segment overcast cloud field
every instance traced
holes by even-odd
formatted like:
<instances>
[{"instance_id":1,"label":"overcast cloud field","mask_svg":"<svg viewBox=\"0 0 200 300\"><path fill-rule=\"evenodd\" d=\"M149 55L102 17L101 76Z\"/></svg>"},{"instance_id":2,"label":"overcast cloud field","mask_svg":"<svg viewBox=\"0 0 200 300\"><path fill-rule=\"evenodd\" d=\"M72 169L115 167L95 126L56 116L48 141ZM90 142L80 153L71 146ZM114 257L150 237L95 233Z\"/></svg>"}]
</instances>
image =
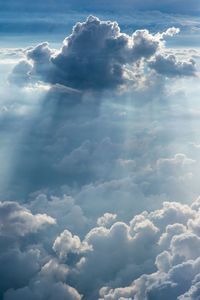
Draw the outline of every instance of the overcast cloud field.
<instances>
[{"instance_id":1,"label":"overcast cloud field","mask_svg":"<svg viewBox=\"0 0 200 300\"><path fill-rule=\"evenodd\" d=\"M56 0L31 1L21 0L0 1L0 300L200 300L200 1L196 0Z\"/></svg>"}]
</instances>

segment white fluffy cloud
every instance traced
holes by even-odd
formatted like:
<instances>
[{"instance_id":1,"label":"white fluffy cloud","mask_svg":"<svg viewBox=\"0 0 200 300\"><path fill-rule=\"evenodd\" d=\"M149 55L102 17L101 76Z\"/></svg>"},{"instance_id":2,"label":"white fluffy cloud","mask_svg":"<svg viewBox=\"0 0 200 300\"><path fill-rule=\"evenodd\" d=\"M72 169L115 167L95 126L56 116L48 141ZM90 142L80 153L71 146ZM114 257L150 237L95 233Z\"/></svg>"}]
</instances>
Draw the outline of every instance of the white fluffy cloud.
<instances>
[{"instance_id":1,"label":"white fluffy cloud","mask_svg":"<svg viewBox=\"0 0 200 300\"><path fill-rule=\"evenodd\" d=\"M66 259L68 253L73 253L78 254L85 251L89 250L91 248L89 248L87 243L84 243L82 244L78 236L74 235L73 237L72 234L67 230L63 230L65 231L61 233L61 235L57 237L53 245L53 250L57 253L58 257L62 259Z\"/></svg>"}]
</instances>

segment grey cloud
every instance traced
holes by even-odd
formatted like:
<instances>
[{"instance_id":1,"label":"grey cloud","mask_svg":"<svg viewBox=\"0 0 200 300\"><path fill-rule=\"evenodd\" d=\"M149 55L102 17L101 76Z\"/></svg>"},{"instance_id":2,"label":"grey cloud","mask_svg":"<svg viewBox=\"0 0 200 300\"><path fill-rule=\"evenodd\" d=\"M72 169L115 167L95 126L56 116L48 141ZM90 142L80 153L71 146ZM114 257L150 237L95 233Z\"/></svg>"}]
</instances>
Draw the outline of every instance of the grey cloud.
<instances>
[{"instance_id":1,"label":"grey cloud","mask_svg":"<svg viewBox=\"0 0 200 300\"><path fill-rule=\"evenodd\" d=\"M100 227L101 226L111 225L112 221L113 223L117 216L117 214L105 213L102 217L98 218L97 223Z\"/></svg>"},{"instance_id":2,"label":"grey cloud","mask_svg":"<svg viewBox=\"0 0 200 300\"><path fill-rule=\"evenodd\" d=\"M78 254L85 251L89 249L89 248L87 244L88 243L82 244L78 236L74 235L73 237L71 233L71 232L67 230L64 230L61 234L61 235L57 237L53 245L53 249L61 259L66 259L68 253L73 253Z\"/></svg>"},{"instance_id":3,"label":"grey cloud","mask_svg":"<svg viewBox=\"0 0 200 300\"><path fill-rule=\"evenodd\" d=\"M100 299L108 300L127 299L135 299L139 300L150 299L177 299L197 299L199 288L200 265L199 254L199 235L191 232L188 225L191 220L195 221L198 217L198 211L193 210L193 215L188 215L184 222L185 226L178 224L186 213L186 208L184 205L180 205L178 209L180 213L173 214L169 206L164 208L165 212L169 211L170 218L167 219L166 228L162 228L157 225L160 230L160 238L157 243L162 247L157 249L160 253L157 254L155 261L157 268L157 272L150 274L144 274L134 281L129 287L109 288L109 285L100 289ZM152 216L158 215L158 211L134 217L130 224L135 224L138 222L143 222L149 218L152 220ZM160 211L159 215L165 215L164 214ZM171 207L176 205L172 203ZM173 225L169 225L172 221ZM156 219L154 219L156 225ZM166 249L163 252L162 249Z\"/></svg>"},{"instance_id":4,"label":"grey cloud","mask_svg":"<svg viewBox=\"0 0 200 300\"><path fill-rule=\"evenodd\" d=\"M0 286L0 300L3 293L7 290L11 288L17 287L21 287L28 284L29 280L40 270L40 251L37 249L30 249L24 252L17 248L12 245L9 249L5 252L1 253L0 257L0 267L1 265L0 272L1 279ZM2 240L1 242L1 252L2 252Z\"/></svg>"},{"instance_id":5,"label":"grey cloud","mask_svg":"<svg viewBox=\"0 0 200 300\"><path fill-rule=\"evenodd\" d=\"M26 60L22 60L13 68L12 72L9 77L9 81L12 83L17 84L23 86L27 85L30 81L30 77L29 73L32 69L32 65Z\"/></svg>"},{"instance_id":6,"label":"grey cloud","mask_svg":"<svg viewBox=\"0 0 200 300\"><path fill-rule=\"evenodd\" d=\"M67 269L65 265L60 265L55 261L51 260L46 264L45 264L40 272L36 277L31 280L29 286L24 287L16 290L12 289L9 290L5 293L4 298L6 300L10 300L17 299L24 300L28 299L33 300L37 299L42 300L54 300L59 299L63 300L67 299L72 300L80 300L82 297L75 289L68 285L64 282L66 277Z\"/></svg>"},{"instance_id":7,"label":"grey cloud","mask_svg":"<svg viewBox=\"0 0 200 300\"><path fill-rule=\"evenodd\" d=\"M45 214L40 214L34 215L28 210L16 202L0 202L0 235L5 236L23 236L29 233L35 232L39 229L45 224L54 224L57 222L53 218L48 216Z\"/></svg>"},{"instance_id":8,"label":"grey cloud","mask_svg":"<svg viewBox=\"0 0 200 300\"><path fill-rule=\"evenodd\" d=\"M167 35L171 36L177 33L178 29L174 28L170 28L165 32L156 35L150 34L148 30L137 30L130 36L120 32L120 28L116 22L106 21L100 21L97 17L89 16L85 22L76 24L73 28L72 34L65 38L62 49L58 51L50 49L47 42L42 43L27 51L27 58L33 65L32 69L28 72L32 80L42 80L52 84L58 84L83 91L89 90L98 91L106 89L113 89L127 85L133 86L138 80L138 76L137 71L141 61L150 59L164 46L163 37ZM195 72L195 66L194 61L186 62L182 63L176 60L175 56L169 56L166 63L166 58L156 55L156 59L150 63L150 67L155 69L159 74L162 70L168 75L173 74L193 76ZM19 81L27 75L27 67L23 66L16 66L14 70L14 74L11 78L17 74ZM171 64L171 68L167 69L165 65L169 66ZM18 74L21 69L22 75Z\"/></svg>"},{"instance_id":9,"label":"grey cloud","mask_svg":"<svg viewBox=\"0 0 200 300\"><path fill-rule=\"evenodd\" d=\"M200 292L200 285L199 276L197 275L193 282L193 283L190 288L186 293L182 295L177 298L179 300L197 300L199 298Z\"/></svg>"},{"instance_id":10,"label":"grey cloud","mask_svg":"<svg viewBox=\"0 0 200 300\"><path fill-rule=\"evenodd\" d=\"M200 205L198 199L192 206L170 201L175 200L189 203L194 194L198 194L199 190L198 174L199 170L198 158L194 158L187 148L187 137L194 133L198 133L198 125L193 132L177 115L173 105L183 108L187 99L179 106L179 98L175 104L163 93L164 101L160 101L161 95L149 88L144 94L136 93L111 98L108 94L101 102L97 114L93 113L92 101L100 101L96 94L90 95L87 90L83 98L78 88L78 83L73 82L77 88L72 89L67 82L61 82L60 70L52 60L64 51L55 52L45 43L28 50L29 59L34 68L25 70L32 81L42 80L51 83L53 87L45 99L39 99L36 109L31 110L27 103L27 97L33 107L37 101L33 92L29 97L22 91L19 96L24 101L22 106L16 100L19 110L16 123L15 113L1 112L2 138L5 153L1 152L2 157L12 156L11 163L13 177L8 185L9 191L21 202L26 201L25 206L13 204L10 213L3 214L8 218L2 218L4 235L15 241L3 240L0 253L5 262L5 250L14 248L19 257L27 257L21 265L27 277L20 280L19 264L20 260L11 250L9 260L13 263L4 268L7 272L6 278L10 285L4 287L3 291L8 299L55 299L57 292L57 297L81 299L80 293L88 300L98 299L98 290L104 285L102 297L115 297L134 298L134 294L143 300L149 296L162 299L169 294L176 297L182 293L191 292L198 269L193 273L184 291L178 271L182 272L181 265L186 263L184 274L193 270L195 264L188 261L195 261L199 250L191 245L199 245L199 224L198 209ZM147 31L137 31L133 36L134 42L126 58L137 63L140 50L145 59L151 59L157 45ZM107 45L116 55L115 59L121 64L125 62L123 54L118 49L124 49L124 39L128 38L124 34L121 39ZM198 183L190 185L191 181L185 175L193 171ZM8 139L3 137L9 130L12 134L7 148ZM81 23L80 30L88 30L88 25ZM144 209L153 210L133 217ZM177 128L178 135L174 135L170 128ZM14 267L16 278L10 282ZM79 99L77 106L68 104ZM23 113L27 106L30 110L29 114ZM53 218L58 222L52 226L42 226L54 223ZM13 150L13 154L7 153L8 148ZM116 213L120 222L113 219ZM65 51L72 49L65 45ZM163 207L155 210L163 202ZM30 254L30 249L35 249L34 253ZM87 241L88 249L83 247ZM160 87L156 84L155 91ZM131 285L132 280L138 281ZM12 89L12 94L18 90ZM142 104L136 105L141 100Z\"/></svg>"},{"instance_id":11,"label":"grey cloud","mask_svg":"<svg viewBox=\"0 0 200 300\"><path fill-rule=\"evenodd\" d=\"M57 236L53 244L54 253L51 252L51 258L46 253L43 259L39 258L39 248L27 255L37 255L31 262L27 262L27 281L22 280L4 288L4 299L8 300L17 299L56 299L56 293L62 299L81 299L81 294L88 299L98 299L98 293L100 289L100 299L126 299L133 298L139 300L152 299L166 299L170 295L171 299L176 299L180 296L190 294L198 289L197 277L200 272L199 250L200 238L198 232L194 230L199 218L197 205L198 199L191 206L173 202L165 202L162 208L151 212L144 212L134 217L129 223L121 222L116 222L109 228L105 228L105 218L109 219L112 215L105 212L102 226L92 228L82 239L68 230L65 230ZM39 195L37 201L42 200L40 209L48 203L44 196ZM70 201L65 197L61 202L61 207ZM56 207L57 199L52 199L52 210ZM34 206L37 202L31 204L34 211ZM1 258L5 261L5 253ZM126 287L127 283L131 285ZM41 271L39 266L42 265Z\"/></svg>"},{"instance_id":12,"label":"grey cloud","mask_svg":"<svg viewBox=\"0 0 200 300\"><path fill-rule=\"evenodd\" d=\"M158 73L164 76L171 77L191 76L196 76L196 66L195 62L192 58L188 61L178 61L175 55L173 55L165 56L160 54L155 56L154 60L153 60L148 64L150 68L154 70Z\"/></svg>"},{"instance_id":13,"label":"grey cloud","mask_svg":"<svg viewBox=\"0 0 200 300\"><path fill-rule=\"evenodd\" d=\"M76 204L74 198L64 195L61 197L51 196L49 197L45 194L40 193L33 198L30 203L26 205L33 213L38 214L42 214L46 213L47 214L56 220L57 226L53 226L56 235L58 230L61 232L65 229L67 229L81 235L82 231L86 229L88 220L84 215L81 207Z\"/></svg>"},{"instance_id":14,"label":"grey cloud","mask_svg":"<svg viewBox=\"0 0 200 300\"><path fill-rule=\"evenodd\" d=\"M71 274L74 284L81 293L87 295L87 299L97 299L97 292L103 283L111 282L115 285L118 281L123 282L129 280L128 275L132 274L135 278L144 272L153 272L154 266L150 263L156 252L156 243L158 232L158 230L149 220L136 224L131 234L129 225L122 222L117 222L108 229L101 227L93 228L86 236L84 240L91 248L86 253L77 265L78 275L75 276L76 272ZM89 274L86 277L85 274Z\"/></svg>"}]
</instances>

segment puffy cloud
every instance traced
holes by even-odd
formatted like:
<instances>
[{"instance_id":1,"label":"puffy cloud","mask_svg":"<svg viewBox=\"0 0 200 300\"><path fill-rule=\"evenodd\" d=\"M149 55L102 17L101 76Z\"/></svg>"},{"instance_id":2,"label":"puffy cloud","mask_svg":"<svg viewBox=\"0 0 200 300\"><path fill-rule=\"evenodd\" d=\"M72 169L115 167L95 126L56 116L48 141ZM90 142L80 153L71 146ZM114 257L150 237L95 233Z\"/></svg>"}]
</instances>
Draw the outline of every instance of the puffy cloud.
<instances>
[{"instance_id":1,"label":"puffy cloud","mask_svg":"<svg viewBox=\"0 0 200 300\"><path fill-rule=\"evenodd\" d=\"M0 298L4 292L10 288L19 287L26 285L29 281L40 269L40 263L41 265L40 256L40 251L37 249L30 249L27 251L22 251L16 247L15 249L12 244L12 247L8 248L7 251L3 252L0 256L0 267L1 265L0 272L1 279L0 286ZM1 242L1 251L2 253L3 248L2 241Z\"/></svg>"},{"instance_id":2,"label":"puffy cloud","mask_svg":"<svg viewBox=\"0 0 200 300\"><path fill-rule=\"evenodd\" d=\"M106 213L102 216L103 217L98 218L97 223L99 226L104 226L108 225L113 222L116 218L117 216L116 214Z\"/></svg>"},{"instance_id":3,"label":"puffy cloud","mask_svg":"<svg viewBox=\"0 0 200 300\"><path fill-rule=\"evenodd\" d=\"M58 84L83 91L88 90L95 90L114 89L122 86L126 84L133 86L141 76L139 75L138 70L140 63L144 60L148 61L151 58L164 46L163 36L172 36L180 31L176 28L172 27L161 34L150 34L148 30L136 30L131 36L120 32L120 28L116 22L106 21L100 21L97 17L89 16L86 21L82 23L78 22L73 28L72 34L65 38L62 49L58 51L50 49L47 42L42 43L27 51L27 58L33 65L31 71L29 62L21 62L14 68L12 78L17 79L18 76L20 83L22 78L26 79L27 74L34 80L42 80L52 84ZM195 64L193 60L186 62L181 62L177 61L175 56L172 55L168 57L157 55L155 59L150 62L149 66L158 72L169 76L193 76L195 73Z\"/></svg>"},{"instance_id":4,"label":"puffy cloud","mask_svg":"<svg viewBox=\"0 0 200 300\"><path fill-rule=\"evenodd\" d=\"M66 259L68 254L69 253L73 253L78 254L82 252L86 251L90 249L87 244L88 243L84 243L82 244L78 236L74 235L73 237L71 233L71 232L67 230L63 230L65 231L61 233L61 235L57 237L53 245L53 249L61 259Z\"/></svg>"},{"instance_id":5,"label":"puffy cloud","mask_svg":"<svg viewBox=\"0 0 200 300\"><path fill-rule=\"evenodd\" d=\"M23 236L29 233L33 233L38 231L44 224L54 224L57 222L53 218L48 216L45 214L40 214L34 215L27 209L22 206L16 202L0 202L0 235L3 236Z\"/></svg>"},{"instance_id":6,"label":"puffy cloud","mask_svg":"<svg viewBox=\"0 0 200 300\"><path fill-rule=\"evenodd\" d=\"M72 197L65 195L61 197L52 196L48 197L45 193L36 193L36 195L32 195L31 201L26 205L33 213L38 214L42 214L46 213L47 214L56 220L57 226L53 226L56 235L65 229L81 234L83 229L84 231L87 226L87 219L84 215L81 207L77 205Z\"/></svg>"},{"instance_id":7,"label":"puffy cloud","mask_svg":"<svg viewBox=\"0 0 200 300\"><path fill-rule=\"evenodd\" d=\"M26 60L22 60L13 68L12 72L9 77L9 79L11 83L15 83L22 86L27 85L30 81L30 77L29 73L32 69L32 65L27 61Z\"/></svg>"},{"instance_id":8,"label":"puffy cloud","mask_svg":"<svg viewBox=\"0 0 200 300\"><path fill-rule=\"evenodd\" d=\"M76 266L78 271L72 271L71 276L72 276L75 287L89 299L93 299L98 297L98 290L104 283L109 282L115 285L120 282L124 284L129 278L130 274L136 278L144 272L151 272L155 268L151 262L156 252L156 243L158 232L158 230L149 220L138 223L130 232L130 227L126 224L122 222L117 222L108 229L101 227L93 228L86 236L84 240L88 245L92 247L82 258Z\"/></svg>"},{"instance_id":9,"label":"puffy cloud","mask_svg":"<svg viewBox=\"0 0 200 300\"><path fill-rule=\"evenodd\" d=\"M65 283L64 282L66 275L67 271L66 266L60 265L55 261L50 260L47 264L46 263L36 277L31 280L30 285L16 290L12 289L9 290L5 293L4 298L5 300L20 299L32 299L30 300L38 299L42 300L46 299L53 300L58 299L58 298L62 300L66 299L73 300L79 300L83 297L73 288Z\"/></svg>"},{"instance_id":10,"label":"puffy cloud","mask_svg":"<svg viewBox=\"0 0 200 300\"><path fill-rule=\"evenodd\" d=\"M175 55L163 56L165 55L158 54L160 55L156 55L154 59L148 64L150 68L154 70L158 73L165 76L170 77L193 76L196 76L196 69L195 62L192 58L188 61L178 61Z\"/></svg>"},{"instance_id":11,"label":"puffy cloud","mask_svg":"<svg viewBox=\"0 0 200 300\"><path fill-rule=\"evenodd\" d=\"M44 229L40 233L45 231L46 227L45 225L56 224L56 220L53 218L44 214L33 214L26 208L15 202L0 202L0 239L1 243L0 252L0 275L2 278L0 285L0 299L3 293L10 288L22 287L28 284L29 281L39 270L45 255L41 245L35 246L35 244L33 236L39 234L39 229Z\"/></svg>"},{"instance_id":12,"label":"puffy cloud","mask_svg":"<svg viewBox=\"0 0 200 300\"><path fill-rule=\"evenodd\" d=\"M135 64L133 69L141 67L140 62L152 60L159 50L164 44L158 34L152 35L147 30L137 31L131 36L120 33L118 25L111 22L102 22L94 17L75 26L72 35L67 37L61 50L57 51L51 50L46 42L26 51L28 63L31 63L31 70L25 66L24 71L32 81L42 80L53 86L45 99L40 99L37 109L29 114L19 114L18 118L8 110L17 104L23 112L24 106L7 101L8 112L0 110L3 145L6 153L0 151L1 161L7 155L12 156L9 188L9 193L13 193L21 202L26 197L25 208L14 203L9 212L3 214L1 227L4 236L0 249L0 259L6 262L2 275L10 285L2 284L2 292L7 299L55 299L56 295L60 299L80 299L82 293L87 300L98 299L98 291L103 287L100 295L106 299L122 298L143 299L165 299L167 294L173 299L197 289L199 245L199 199L192 206L170 201L175 200L189 203L192 196L199 193L198 173L199 169L198 160L187 148L187 137L199 132L197 125L194 132L189 126L185 126L185 117L173 107L184 108L187 99L175 102L172 93L168 97L162 93L162 101L159 93L160 85L143 93L139 92L111 98L108 94L102 101L97 114L92 104L93 100L99 102L98 94L82 97L79 88L78 66L82 67L80 75L86 74L84 68L88 66L89 75L97 54L104 63L108 60L108 69L114 64L119 64L124 72L122 77L126 82L125 73ZM97 89L99 72L87 82L83 89ZM193 170L197 169L196 186L188 179L180 179ZM178 31L173 28L161 34L171 36ZM19 97L27 104L27 92L24 97L23 89ZM83 99L73 106L67 105L79 98ZM8 129L13 138L5 138ZM13 156L7 153L7 148L12 149ZM53 224L56 218L56 224L47 228L43 225ZM98 89L109 87L100 83ZM72 71L69 75L65 65ZM122 222L116 222L115 215ZM70 60L77 69L71 67ZM19 272L24 270L24 278ZM31 104L35 105L34 95ZM96 42L96 33L100 34ZM105 57L99 55L105 51ZM150 71L151 75L156 77L154 72ZM182 86L176 83L182 92ZM99 54L96 44L101 50ZM85 47L80 47L86 41ZM5 258L8 250L9 257ZM163 206L158 209L164 200Z\"/></svg>"},{"instance_id":13,"label":"puffy cloud","mask_svg":"<svg viewBox=\"0 0 200 300\"><path fill-rule=\"evenodd\" d=\"M189 225L191 221L198 219L198 211L193 210L193 216L191 215L185 218L184 225L176 223L180 221L180 214L173 214L169 206L164 208L165 211L169 210L173 224L170 225L170 219L167 219L166 228L158 227L160 230L160 238L158 241L159 248L160 253L158 253L155 260L155 264L157 268L157 272L150 274L144 274L136 279L130 286L125 287L111 288L109 284L106 286L100 289L100 299L110 300L125 299L135 299L139 300L146 299L173 299L197 299L199 295L199 281L200 271L199 248L199 234L192 233ZM159 211L136 216L131 222L134 224L148 218L152 219L152 215L156 216ZM181 211L183 216L186 212L186 208L182 204L178 210ZM172 204L173 207L176 203ZM162 249L166 249L163 252ZM154 219L156 224L156 219Z\"/></svg>"},{"instance_id":14,"label":"puffy cloud","mask_svg":"<svg viewBox=\"0 0 200 300\"><path fill-rule=\"evenodd\" d=\"M171 240L174 235L178 235L183 233L186 232L186 228L183 224L175 223L176 224L168 225L167 224L166 229L165 231L161 236L159 240L159 245L160 245L165 249L167 249L170 245Z\"/></svg>"},{"instance_id":15,"label":"puffy cloud","mask_svg":"<svg viewBox=\"0 0 200 300\"><path fill-rule=\"evenodd\" d=\"M164 228L169 225L174 223L187 224L188 220L192 219L192 218L196 217L196 213L190 206L181 204L182 203L174 202L164 202L163 204L163 208L159 210L156 210L150 213L150 219L160 228Z\"/></svg>"},{"instance_id":16,"label":"puffy cloud","mask_svg":"<svg viewBox=\"0 0 200 300\"><path fill-rule=\"evenodd\" d=\"M177 298L179 300L197 300L199 298L200 292L200 287L199 276L197 275L193 282L192 286L190 288L186 293L182 295Z\"/></svg>"},{"instance_id":17,"label":"puffy cloud","mask_svg":"<svg viewBox=\"0 0 200 300\"><path fill-rule=\"evenodd\" d=\"M65 229L54 241L53 247L56 257L49 259L49 255L45 254L42 260L37 249L26 252L14 251L26 259L32 254L34 259L27 263L26 280L20 275L18 280L12 281L10 285L1 284L5 299L49 299L55 300L55 290L60 299L81 299L81 294L88 299L98 299L99 290L101 299L165 299L169 296L173 299L177 299L182 296L186 297L198 290L198 276L200 272L199 251L200 239L198 230L195 230L198 223L198 213L197 199L191 206L173 202L165 202L162 208L151 212L144 212L134 217L129 223L121 222L115 222L110 228L106 228L108 218L114 220L113 214L105 213L101 219L101 227L93 227L83 239ZM18 270L18 261L13 254L13 263ZM2 258L4 262L7 254L3 254ZM41 203L41 210L44 203Z\"/></svg>"}]
</instances>

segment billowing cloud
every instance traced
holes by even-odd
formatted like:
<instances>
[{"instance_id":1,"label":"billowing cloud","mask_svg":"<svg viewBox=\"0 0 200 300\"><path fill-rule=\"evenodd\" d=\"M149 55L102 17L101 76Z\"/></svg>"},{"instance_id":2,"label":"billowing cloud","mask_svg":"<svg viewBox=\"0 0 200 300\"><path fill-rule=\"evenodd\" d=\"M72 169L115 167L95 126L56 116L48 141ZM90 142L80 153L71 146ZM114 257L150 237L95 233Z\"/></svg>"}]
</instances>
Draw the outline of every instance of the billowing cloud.
<instances>
[{"instance_id":1,"label":"billowing cloud","mask_svg":"<svg viewBox=\"0 0 200 300\"><path fill-rule=\"evenodd\" d=\"M145 219L153 217L155 225L158 214L162 219L167 212L168 216L165 228L159 227L160 231L160 239L158 242L159 248L156 250L161 251L155 258L155 263L157 270L155 273L142 275L129 286L112 289L108 287L103 287L100 291L100 299L112 300L121 299L135 299L139 300L146 299L167 299L170 297L173 299L197 299L199 287L199 282L198 280L200 272L199 253L199 235L194 233L189 224L193 220L198 219L199 210L192 210L188 207L190 212L187 216L186 207L177 205L176 203L171 203L171 205L167 206L162 210L153 212L145 215ZM177 212L175 215L171 210L173 206L176 207ZM135 219L139 221L140 219L138 215L131 222ZM184 224L180 224L181 221Z\"/></svg>"},{"instance_id":2,"label":"billowing cloud","mask_svg":"<svg viewBox=\"0 0 200 300\"><path fill-rule=\"evenodd\" d=\"M35 232L43 226L41 225L48 224L54 224L57 222L53 218L46 215L47 214L42 214L32 215L32 213L28 210L16 202L0 202L0 235L5 236L13 236L17 235L19 236L23 236L29 233Z\"/></svg>"},{"instance_id":3,"label":"billowing cloud","mask_svg":"<svg viewBox=\"0 0 200 300\"><path fill-rule=\"evenodd\" d=\"M64 282L66 277L67 269L65 265L59 265L55 260L51 260L46 264L45 264L37 276L33 278L28 287L24 287L16 290L12 289L8 290L5 294L4 298L5 300L20 299L22 300L29 299L33 300L36 299L44 300L43 299L55 300L59 298L59 299L63 300L67 299L72 300L79 300L83 297L73 288L65 283Z\"/></svg>"},{"instance_id":4,"label":"billowing cloud","mask_svg":"<svg viewBox=\"0 0 200 300\"><path fill-rule=\"evenodd\" d=\"M103 226L110 225L115 220L117 216L116 214L106 213L102 216L103 217L98 218L97 223L99 226Z\"/></svg>"},{"instance_id":5,"label":"billowing cloud","mask_svg":"<svg viewBox=\"0 0 200 300\"><path fill-rule=\"evenodd\" d=\"M66 229L80 234L85 227L88 221L84 215L81 207L76 204L74 198L64 195L62 197L50 196L49 198L43 193L39 193L27 206L32 212L38 214L42 214L46 213L47 214L56 220L57 226L53 227L56 232L59 228L59 231L63 231Z\"/></svg>"},{"instance_id":6,"label":"billowing cloud","mask_svg":"<svg viewBox=\"0 0 200 300\"><path fill-rule=\"evenodd\" d=\"M78 236L74 235L73 237L71 233L71 232L67 230L64 230L61 234L61 235L57 237L53 245L53 249L61 259L66 259L68 253L73 253L78 254L85 251L89 249L89 248L87 244L88 243L82 244Z\"/></svg>"},{"instance_id":7,"label":"billowing cloud","mask_svg":"<svg viewBox=\"0 0 200 300\"><path fill-rule=\"evenodd\" d=\"M89 16L85 22L76 24L73 28L72 34L65 38L62 49L59 51L51 50L46 41L27 51L27 63L23 61L19 63L19 65L14 68L11 80L16 82L18 76L20 83L23 77L27 81L30 76L32 80L41 80L53 84L58 84L83 91L86 90L96 90L113 89L127 85L133 86L137 83L139 74L138 69L142 61L147 61L156 55L159 50L164 46L163 38L166 36L172 36L178 33L179 29L173 27L166 30L165 32L153 35L147 30L136 30L131 36L120 32L120 28L116 22L106 21L100 21L97 17ZM193 76L196 72L194 61L182 62L177 61L176 57L172 55L166 58L161 55L157 55L149 65L153 69L162 74L167 76L171 75L188 76ZM30 62L34 66L30 70Z\"/></svg>"},{"instance_id":8,"label":"billowing cloud","mask_svg":"<svg viewBox=\"0 0 200 300\"><path fill-rule=\"evenodd\" d=\"M200 267L200 220L199 216L200 198L190 205L199 194L199 149L194 153L188 143L189 138L194 145L199 145L199 92L196 88L198 79L191 70L191 79L174 80L169 78L182 76L189 77L186 70L192 62L186 59L190 52L166 49L164 39L180 32L175 27L152 34L147 30L137 30L131 35L121 33L117 22L103 21L91 16L85 22L76 24L60 50L53 50L46 42L22 51L24 58L14 69L10 79L21 87L2 81L2 88L0 112L1 140L0 158L2 165L0 178L4 180L2 195L5 201L0 203L0 298L5 300L22 299L40 300L71 299L77 300L116 299L178 299L196 296L199 290ZM173 68L178 69L182 75L162 73L149 66L160 56L169 60L169 53L174 55ZM123 94L111 92L136 84L136 89L124 89ZM36 89L48 90L45 96L36 97ZM112 91L101 95L101 102L99 92L108 89ZM14 62L5 75L3 68L0 75L6 77ZM12 199L20 203L6 201Z\"/></svg>"},{"instance_id":9,"label":"billowing cloud","mask_svg":"<svg viewBox=\"0 0 200 300\"><path fill-rule=\"evenodd\" d=\"M195 61L191 58L190 61L178 61L176 57L174 55L164 56L160 54L155 56L154 60L149 63L150 68L154 69L156 72L162 75L169 77L173 77L190 76L196 76L196 72Z\"/></svg>"}]
</instances>

